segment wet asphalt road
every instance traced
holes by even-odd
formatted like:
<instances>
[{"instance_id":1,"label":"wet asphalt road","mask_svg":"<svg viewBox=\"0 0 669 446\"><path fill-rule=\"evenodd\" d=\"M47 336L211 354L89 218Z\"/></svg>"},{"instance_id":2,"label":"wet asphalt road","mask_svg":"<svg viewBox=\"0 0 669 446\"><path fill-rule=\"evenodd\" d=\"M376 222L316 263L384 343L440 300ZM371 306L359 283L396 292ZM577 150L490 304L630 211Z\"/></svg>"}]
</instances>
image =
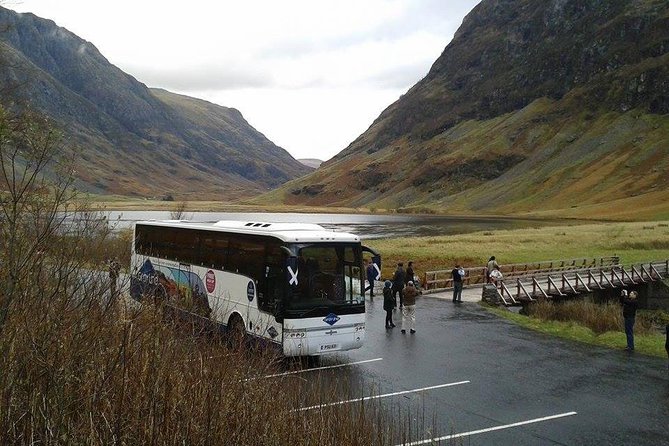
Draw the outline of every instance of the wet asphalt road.
<instances>
[{"instance_id":1,"label":"wet asphalt road","mask_svg":"<svg viewBox=\"0 0 669 446\"><path fill-rule=\"evenodd\" d=\"M400 334L400 312L395 313L396 329L385 330L381 298L367 304L367 339L363 348L324 359L322 365L377 359L370 362L332 370L327 373L352 376L360 382L361 397L374 386L377 394L407 391L446 384L454 385L384 398L382 403L409 413L415 413L426 422L414 431L411 441L432 439L451 434L466 434L454 440L441 440L441 444L494 445L669 445L669 373L666 360L584 345L552 338L516 326L485 311L475 301L454 305L449 299L421 296L417 304L417 334ZM491 427L495 430L474 433Z\"/></svg>"}]
</instances>

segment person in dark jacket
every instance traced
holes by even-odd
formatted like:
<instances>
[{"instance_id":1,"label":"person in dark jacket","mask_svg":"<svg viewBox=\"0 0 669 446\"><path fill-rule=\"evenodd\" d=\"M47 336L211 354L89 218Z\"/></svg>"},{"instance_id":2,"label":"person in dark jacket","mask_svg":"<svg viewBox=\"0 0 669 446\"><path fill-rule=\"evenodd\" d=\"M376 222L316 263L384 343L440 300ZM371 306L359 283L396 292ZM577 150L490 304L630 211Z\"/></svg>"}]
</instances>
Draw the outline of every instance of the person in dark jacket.
<instances>
[{"instance_id":1,"label":"person in dark jacket","mask_svg":"<svg viewBox=\"0 0 669 446\"><path fill-rule=\"evenodd\" d=\"M390 280L386 280L384 284L383 293L384 299L383 308L386 312L385 327L387 329L396 327L392 319L392 312L394 307L395 301L392 288L392 283Z\"/></svg>"},{"instance_id":2,"label":"person in dark jacket","mask_svg":"<svg viewBox=\"0 0 669 446\"><path fill-rule=\"evenodd\" d=\"M366 274L369 284L364 291L370 290L370 299L373 300L374 294L374 284L376 277L376 269L372 260L368 260L366 268Z\"/></svg>"},{"instance_id":3,"label":"person in dark jacket","mask_svg":"<svg viewBox=\"0 0 669 446\"><path fill-rule=\"evenodd\" d=\"M406 270L405 281L405 286L407 285L409 281L414 281L414 277L413 262L409 260L408 265Z\"/></svg>"},{"instance_id":4,"label":"person in dark jacket","mask_svg":"<svg viewBox=\"0 0 669 446\"><path fill-rule=\"evenodd\" d=\"M462 269L460 265L456 264L455 268L452 270L453 288L453 297L452 301L455 303L458 302L462 302L462 298L463 280L465 273L464 269Z\"/></svg>"},{"instance_id":5,"label":"person in dark jacket","mask_svg":"<svg viewBox=\"0 0 669 446\"><path fill-rule=\"evenodd\" d=\"M621 295L621 300L625 331L627 342L626 350L630 351L634 351L634 328L636 312L638 307L637 292L633 291L628 294L626 290L622 290Z\"/></svg>"},{"instance_id":6,"label":"person in dark jacket","mask_svg":"<svg viewBox=\"0 0 669 446\"><path fill-rule=\"evenodd\" d=\"M392 287L395 304L394 302L394 307L398 306L397 305L397 294L399 294L400 302L400 309L403 305L403 300L402 291L405 285L405 280L406 274L403 268L403 263L397 263L397 268L393 275L393 280L392 278L393 285Z\"/></svg>"}]
</instances>

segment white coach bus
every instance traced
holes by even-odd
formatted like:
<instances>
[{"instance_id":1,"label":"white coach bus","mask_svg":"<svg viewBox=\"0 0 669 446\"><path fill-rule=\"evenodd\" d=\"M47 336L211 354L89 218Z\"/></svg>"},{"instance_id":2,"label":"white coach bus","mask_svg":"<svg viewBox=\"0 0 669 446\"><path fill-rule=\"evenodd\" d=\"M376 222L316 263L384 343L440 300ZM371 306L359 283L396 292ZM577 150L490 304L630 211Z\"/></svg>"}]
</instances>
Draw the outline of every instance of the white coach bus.
<instances>
[{"instance_id":1,"label":"white coach bus","mask_svg":"<svg viewBox=\"0 0 669 446\"><path fill-rule=\"evenodd\" d=\"M130 295L138 301L148 299L161 301L171 307L204 317L238 336L253 336L280 345L285 356L308 356L359 348L365 339L364 272L362 266L363 252L370 252L380 278L380 255L361 244L360 238L353 234L329 231L316 224L222 221L211 224L182 221L143 221L135 223L131 268Z\"/></svg>"}]
</instances>

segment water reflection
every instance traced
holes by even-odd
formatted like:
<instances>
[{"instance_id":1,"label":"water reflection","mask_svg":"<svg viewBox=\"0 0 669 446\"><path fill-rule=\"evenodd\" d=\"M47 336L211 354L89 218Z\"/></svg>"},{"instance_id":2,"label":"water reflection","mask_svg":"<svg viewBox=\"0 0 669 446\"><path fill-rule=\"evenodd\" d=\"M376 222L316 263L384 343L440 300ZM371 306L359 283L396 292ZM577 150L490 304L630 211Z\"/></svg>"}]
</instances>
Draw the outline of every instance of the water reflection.
<instances>
[{"instance_id":1,"label":"water reflection","mask_svg":"<svg viewBox=\"0 0 669 446\"><path fill-rule=\"evenodd\" d=\"M544 220L497 217L407 215L326 214L276 213L189 212L184 216L190 220L200 222L215 222L221 220L235 220L259 222L298 222L319 224L329 229L354 233L365 239L447 235L470 233L479 231L579 224L584 222L569 220ZM170 211L112 211L108 213L110 221L118 221L118 228L130 228L135 221L171 219Z\"/></svg>"}]
</instances>

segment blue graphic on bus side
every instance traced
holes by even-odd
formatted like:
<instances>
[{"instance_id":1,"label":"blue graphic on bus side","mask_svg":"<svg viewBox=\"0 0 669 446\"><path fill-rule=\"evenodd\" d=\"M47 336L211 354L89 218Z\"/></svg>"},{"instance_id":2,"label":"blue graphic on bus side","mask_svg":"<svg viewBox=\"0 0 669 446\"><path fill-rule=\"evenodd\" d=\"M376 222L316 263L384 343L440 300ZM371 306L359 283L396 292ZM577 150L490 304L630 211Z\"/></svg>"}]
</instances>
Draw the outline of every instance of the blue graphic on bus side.
<instances>
[{"instance_id":1,"label":"blue graphic on bus side","mask_svg":"<svg viewBox=\"0 0 669 446\"><path fill-rule=\"evenodd\" d=\"M208 318L212 310L209 304L204 284L199 276L191 271L189 267L178 268L166 266L155 265L147 258L137 272L131 276L130 293L133 298L140 301L148 297L155 301L169 303Z\"/></svg>"},{"instance_id":2,"label":"blue graphic on bus side","mask_svg":"<svg viewBox=\"0 0 669 446\"><path fill-rule=\"evenodd\" d=\"M323 321L332 326L333 325L338 321L340 320L340 317L333 313L329 313L323 320Z\"/></svg>"},{"instance_id":3,"label":"blue graphic on bus side","mask_svg":"<svg viewBox=\"0 0 669 446\"><path fill-rule=\"evenodd\" d=\"M255 293L255 289L253 281L249 281L247 287L247 297L250 302L253 301Z\"/></svg>"}]
</instances>

